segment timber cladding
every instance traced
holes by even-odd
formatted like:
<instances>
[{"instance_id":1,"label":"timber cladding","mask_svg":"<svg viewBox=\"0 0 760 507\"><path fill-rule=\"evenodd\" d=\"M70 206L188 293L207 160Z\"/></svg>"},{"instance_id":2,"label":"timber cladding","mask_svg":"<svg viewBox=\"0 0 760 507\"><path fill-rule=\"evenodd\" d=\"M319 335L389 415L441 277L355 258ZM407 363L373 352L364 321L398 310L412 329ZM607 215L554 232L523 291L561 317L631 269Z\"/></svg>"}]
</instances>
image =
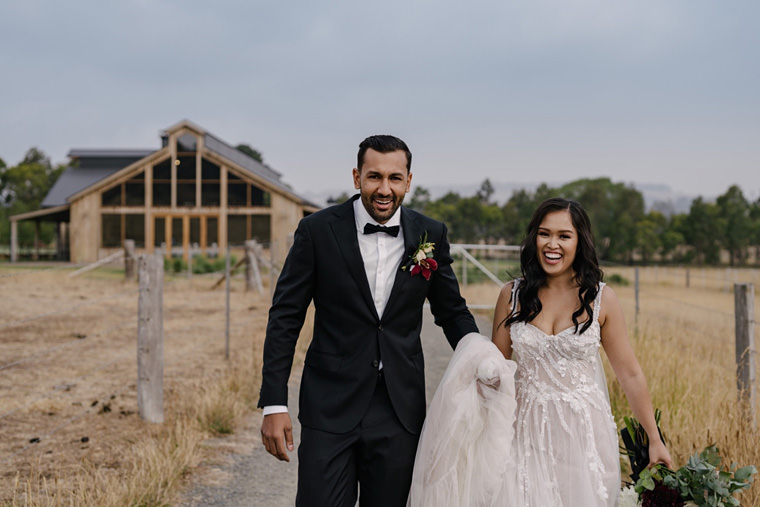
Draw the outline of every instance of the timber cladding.
<instances>
[{"instance_id":1,"label":"timber cladding","mask_svg":"<svg viewBox=\"0 0 760 507\"><path fill-rule=\"evenodd\" d=\"M279 263L283 261L290 244L289 239L303 216L317 210L318 206L301 197L282 181L281 174L188 121L182 121L165 130L161 136L161 148L153 150L109 149L74 149L69 152L71 162L44 200L40 210L11 217L12 223L24 220L52 221L70 233L59 235L58 242L69 243L58 249L69 253L71 262L81 263L96 261L123 247L125 240L134 240L137 253L162 251L166 256L188 258L190 253L213 256L223 253L228 245L241 248L245 241L253 239L270 248L273 259Z\"/></svg>"}]
</instances>

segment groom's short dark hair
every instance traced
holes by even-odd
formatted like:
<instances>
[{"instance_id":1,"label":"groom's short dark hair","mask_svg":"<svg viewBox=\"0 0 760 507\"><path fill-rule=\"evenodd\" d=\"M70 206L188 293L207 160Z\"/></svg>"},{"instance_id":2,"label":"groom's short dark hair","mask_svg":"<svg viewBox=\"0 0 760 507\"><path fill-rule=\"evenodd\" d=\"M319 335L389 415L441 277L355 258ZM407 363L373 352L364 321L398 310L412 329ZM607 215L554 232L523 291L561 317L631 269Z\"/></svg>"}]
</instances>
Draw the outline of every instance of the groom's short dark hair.
<instances>
[{"instance_id":1,"label":"groom's short dark hair","mask_svg":"<svg viewBox=\"0 0 760 507\"><path fill-rule=\"evenodd\" d=\"M364 155L369 148L381 153L388 153L401 150L405 152L407 161L406 167L409 173L411 166L412 154L404 141L392 135L374 135L368 137L360 143L357 158L357 169L361 171L364 160Z\"/></svg>"}]
</instances>

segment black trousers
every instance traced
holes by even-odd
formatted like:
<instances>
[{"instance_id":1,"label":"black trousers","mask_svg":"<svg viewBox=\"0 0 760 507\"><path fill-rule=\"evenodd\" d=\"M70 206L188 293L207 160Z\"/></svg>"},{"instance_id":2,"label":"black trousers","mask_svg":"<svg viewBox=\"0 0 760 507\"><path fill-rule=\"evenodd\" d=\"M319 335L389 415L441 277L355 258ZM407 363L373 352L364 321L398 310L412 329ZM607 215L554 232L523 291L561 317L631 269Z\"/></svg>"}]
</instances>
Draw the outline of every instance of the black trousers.
<instances>
[{"instance_id":1,"label":"black trousers","mask_svg":"<svg viewBox=\"0 0 760 507\"><path fill-rule=\"evenodd\" d=\"M301 427L301 441L298 451L299 462L296 507L354 507L358 495L360 507L405 507L411 480L414 460L419 435L411 434L402 426L393 409L381 374L367 411L358 426L348 433L336 434L305 427Z\"/></svg>"}]
</instances>

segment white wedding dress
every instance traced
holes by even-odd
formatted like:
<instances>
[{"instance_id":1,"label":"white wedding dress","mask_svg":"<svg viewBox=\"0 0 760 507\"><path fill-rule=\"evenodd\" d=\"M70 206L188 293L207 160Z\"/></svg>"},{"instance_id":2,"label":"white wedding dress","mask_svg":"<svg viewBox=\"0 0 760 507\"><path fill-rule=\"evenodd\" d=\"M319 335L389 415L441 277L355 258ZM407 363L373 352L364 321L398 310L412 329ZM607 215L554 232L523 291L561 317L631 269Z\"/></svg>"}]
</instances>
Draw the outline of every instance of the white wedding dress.
<instances>
[{"instance_id":1,"label":"white wedding dress","mask_svg":"<svg viewBox=\"0 0 760 507\"><path fill-rule=\"evenodd\" d=\"M417 452L408 504L412 507L502 507L615 507L620 486L618 442L599 354L600 332L598 317L603 283L594 304L593 324L580 336L571 328L550 336L529 323L513 323L510 328L514 361L507 361L487 337L472 333L461 340L430 404ZM499 380L497 390L482 384L493 384L497 376ZM516 302L516 282L512 300Z\"/></svg>"}]
</instances>

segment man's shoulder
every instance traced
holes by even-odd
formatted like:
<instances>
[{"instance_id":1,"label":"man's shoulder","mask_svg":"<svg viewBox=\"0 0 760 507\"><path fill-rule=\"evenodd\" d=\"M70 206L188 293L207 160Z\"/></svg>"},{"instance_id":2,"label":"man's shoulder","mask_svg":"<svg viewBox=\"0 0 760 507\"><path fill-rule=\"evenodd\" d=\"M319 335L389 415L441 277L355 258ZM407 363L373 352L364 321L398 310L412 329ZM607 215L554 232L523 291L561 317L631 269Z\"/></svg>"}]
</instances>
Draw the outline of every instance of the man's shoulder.
<instances>
[{"instance_id":1,"label":"man's shoulder","mask_svg":"<svg viewBox=\"0 0 760 507\"><path fill-rule=\"evenodd\" d=\"M350 199L343 203L330 206L315 212L301 219L301 223L308 226L322 225L350 214L352 213L352 199Z\"/></svg>"}]
</instances>

